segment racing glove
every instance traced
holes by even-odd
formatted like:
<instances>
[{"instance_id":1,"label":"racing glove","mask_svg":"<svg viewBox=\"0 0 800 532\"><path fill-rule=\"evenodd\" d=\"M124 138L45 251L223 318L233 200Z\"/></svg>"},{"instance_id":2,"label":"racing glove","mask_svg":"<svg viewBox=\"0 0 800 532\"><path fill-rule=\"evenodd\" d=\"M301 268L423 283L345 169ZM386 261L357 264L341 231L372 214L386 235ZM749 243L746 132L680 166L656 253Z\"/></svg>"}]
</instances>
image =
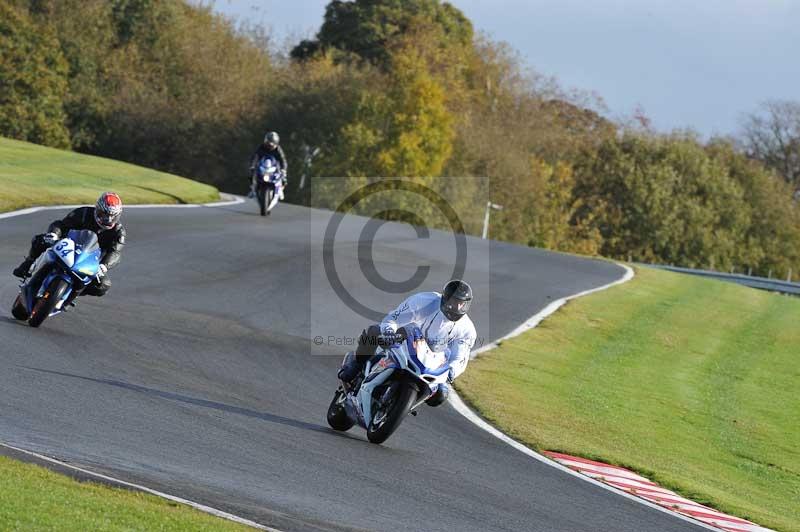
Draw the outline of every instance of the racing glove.
<instances>
[{"instance_id":1,"label":"racing glove","mask_svg":"<svg viewBox=\"0 0 800 532\"><path fill-rule=\"evenodd\" d=\"M98 280L105 276L108 270L108 268L105 264L101 264L100 263L99 268L97 275Z\"/></svg>"},{"instance_id":2,"label":"racing glove","mask_svg":"<svg viewBox=\"0 0 800 532\"><path fill-rule=\"evenodd\" d=\"M51 246L56 242L57 242L59 237L56 233L52 232L43 235L42 240L46 245Z\"/></svg>"}]
</instances>

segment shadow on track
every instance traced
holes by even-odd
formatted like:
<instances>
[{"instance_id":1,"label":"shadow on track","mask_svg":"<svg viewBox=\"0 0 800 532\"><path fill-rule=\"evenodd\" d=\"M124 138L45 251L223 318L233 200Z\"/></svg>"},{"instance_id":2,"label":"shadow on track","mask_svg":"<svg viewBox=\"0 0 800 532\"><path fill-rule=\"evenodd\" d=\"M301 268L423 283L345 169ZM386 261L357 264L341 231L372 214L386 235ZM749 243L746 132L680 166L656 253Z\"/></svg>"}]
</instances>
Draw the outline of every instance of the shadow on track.
<instances>
[{"instance_id":1,"label":"shadow on track","mask_svg":"<svg viewBox=\"0 0 800 532\"><path fill-rule=\"evenodd\" d=\"M182 198L176 195L152 188L138 185L131 185L132 187L156 193L170 198L176 201L177 205L178 204L184 205L188 203Z\"/></svg>"},{"instance_id":2,"label":"shadow on track","mask_svg":"<svg viewBox=\"0 0 800 532\"><path fill-rule=\"evenodd\" d=\"M16 325L20 325L27 326L27 325L26 321L18 320L11 317L5 316L0 316L0 320Z\"/></svg>"},{"instance_id":3,"label":"shadow on track","mask_svg":"<svg viewBox=\"0 0 800 532\"><path fill-rule=\"evenodd\" d=\"M269 422L315 432L344 437L350 440L359 441L364 441L348 434L334 431L328 427L281 416L265 412L260 412L246 408L209 400L174 393L111 379L101 379L39 368L24 366L17 366L24 369L93 382L137 392L153 397L158 397L184 403L241 415Z\"/></svg>"}]
</instances>

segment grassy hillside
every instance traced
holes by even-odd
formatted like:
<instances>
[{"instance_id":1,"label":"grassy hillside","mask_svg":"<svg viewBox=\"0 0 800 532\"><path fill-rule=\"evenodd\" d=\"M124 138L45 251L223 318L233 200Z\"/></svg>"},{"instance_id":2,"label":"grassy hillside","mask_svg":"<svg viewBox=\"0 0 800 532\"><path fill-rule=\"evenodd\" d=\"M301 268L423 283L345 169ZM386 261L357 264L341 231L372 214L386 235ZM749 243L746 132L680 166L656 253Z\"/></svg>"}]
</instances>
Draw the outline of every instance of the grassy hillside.
<instances>
[{"instance_id":1,"label":"grassy hillside","mask_svg":"<svg viewBox=\"0 0 800 532\"><path fill-rule=\"evenodd\" d=\"M800 326L800 300L725 283L641 268L634 281L571 303L536 328L472 362L458 384L458 391L485 417L512 436L536 448L561 451L630 467L692 498L775 529L800 531Z\"/></svg>"},{"instance_id":2,"label":"grassy hillside","mask_svg":"<svg viewBox=\"0 0 800 532\"><path fill-rule=\"evenodd\" d=\"M0 530L38 530L81 531L93 530L116 531L147 530L172 531L196 530L200 531L233 530L249 530L251 529L151 495L89 483L82 483L35 465L25 464L0 456Z\"/></svg>"},{"instance_id":3,"label":"grassy hillside","mask_svg":"<svg viewBox=\"0 0 800 532\"><path fill-rule=\"evenodd\" d=\"M67 204L94 203L100 193L106 190L112 190L120 194L124 203L197 203L213 201L219 198L219 192L213 187L180 177L116 161L41 146L0 137L0 212L27 207L57 204Z\"/></svg>"}]
</instances>

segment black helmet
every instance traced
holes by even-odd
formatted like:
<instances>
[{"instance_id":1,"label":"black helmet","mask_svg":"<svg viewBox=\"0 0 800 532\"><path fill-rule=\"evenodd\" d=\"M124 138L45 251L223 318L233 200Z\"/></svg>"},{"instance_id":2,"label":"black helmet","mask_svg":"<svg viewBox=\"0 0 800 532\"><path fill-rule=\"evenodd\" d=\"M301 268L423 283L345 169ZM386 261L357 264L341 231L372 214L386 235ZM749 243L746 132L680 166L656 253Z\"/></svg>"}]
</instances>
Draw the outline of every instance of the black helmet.
<instances>
[{"instance_id":1,"label":"black helmet","mask_svg":"<svg viewBox=\"0 0 800 532\"><path fill-rule=\"evenodd\" d=\"M276 149L280 142L280 138L277 132L271 131L265 135L264 140L264 144L269 146L272 149Z\"/></svg>"},{"instance_id":2,"label":"black helmet","mask_svg":"<svg viewBox=\"0 0 800 532\"><path fill-rule=\"evenodd\" d=\"M441 300L440 309L447 318L452 321L457 321L469 311L473 297L472 289L469 284L461 280L450 280L444 287Z\"/></svg>"}]
</instances>

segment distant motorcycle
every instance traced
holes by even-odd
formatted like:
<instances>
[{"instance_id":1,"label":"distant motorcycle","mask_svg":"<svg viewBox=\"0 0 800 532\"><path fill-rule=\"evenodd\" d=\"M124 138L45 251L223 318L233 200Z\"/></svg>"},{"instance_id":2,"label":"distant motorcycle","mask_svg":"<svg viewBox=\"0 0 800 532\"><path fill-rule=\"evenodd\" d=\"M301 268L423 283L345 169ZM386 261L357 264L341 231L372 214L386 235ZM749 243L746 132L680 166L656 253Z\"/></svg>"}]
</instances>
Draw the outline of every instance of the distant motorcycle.
<instances>
[{"instance_id":1,"label":"distant motorcycle","mask_svg":"<svg viewBox=\"0 0 800 532\"><path fill-rule=\"evenodd\" d=\"M258 162L254 170L255 174L255 195L259 204L261 216L266 216L270 214L272 209L276 206L282 195L284 174L276 158L272 156L264 156Z\"/></svg>"},{"instance_id":2,"label":"distant motorcycle","mask_svg":"<svg viewBox=\"0 0 800 532\"><path fill-rule=\"evenodd\" d=\"M36 260L31 276L21 284L20 292L12 307L12 315L17 319L23 321L27 320L30 326L39 327L48 317L56 315L66 310L78 294L96 279L100 271L101 251L97 236L92 230L71 230L66 237L59 240Z\"/></svg>"},{"instance_id":3,"label":"distant motorcycle","mask_svg":"<svg viewBox=\"0 0 800 532\"><path fill-rule=\"evenodd\" d=\"M416 415L416 409L435 393L438 385L447 382L450 366L446 353L432 352L418 327L402 329L406 337L403 342L384 349L379 349L365 367L362 377L350 384L341 381L327 412L327 422L334 430L345 431L357 424L366 429L368 441L380 445L397 429L408 414ZM348 351L342 365L350 362L356 353Z\"/></svg>"}]
</instances>

